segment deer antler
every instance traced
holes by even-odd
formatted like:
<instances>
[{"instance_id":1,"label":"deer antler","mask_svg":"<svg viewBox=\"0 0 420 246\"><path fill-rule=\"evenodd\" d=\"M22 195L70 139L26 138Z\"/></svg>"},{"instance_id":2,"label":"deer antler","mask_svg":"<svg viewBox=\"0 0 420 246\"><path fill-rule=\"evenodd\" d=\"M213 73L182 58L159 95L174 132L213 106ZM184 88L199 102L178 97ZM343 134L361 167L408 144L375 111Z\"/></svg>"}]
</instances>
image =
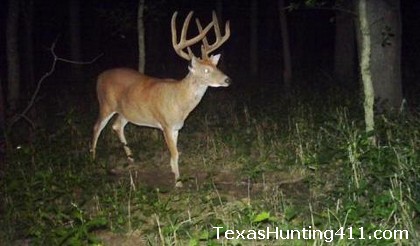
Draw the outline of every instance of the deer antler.
<instances>
[{"instance_id":1,"label":"deer antler","mask_svg":"<svg viewBox=\"0 0 420 246\"><path fill-rule=\"evenodd\" d=\"M177 54L181 57L187 60L191 60L194 55L189 47L199 42L204 39L207 33L212 27L214 25L214 21L208 24L204 29L200 28L199 33L197 36L188 40L186 39L189 24L194 11L190 11L183 24L182 28L179 43L178 41L176 27L176 17L179 12L175 12L172 17L171 21L172 43L174 49ZM188 54L182 50L186 48L188 49Z\"/></svg>"},{"instance_id":2,"label":"deer antler","mask_svg":"<svg viewBox=\"0 0 420 246\"><path fill-rule=\"evenodd\" d=\"M215 11L213 11L212 14L212 22L214 26L214 28L216 39L214 43L210 45L209 44L206 37L203 38L203 44L201 47L202 59L207 58L209 54L218 48L225 42L229 39L230 35L230 22L228 21L226 22L225 27L225 35L221 36L220 28L219 25ZM200 21L196 18L196 23L200 33L203 31Z\"/></svg>"}]
</instances>

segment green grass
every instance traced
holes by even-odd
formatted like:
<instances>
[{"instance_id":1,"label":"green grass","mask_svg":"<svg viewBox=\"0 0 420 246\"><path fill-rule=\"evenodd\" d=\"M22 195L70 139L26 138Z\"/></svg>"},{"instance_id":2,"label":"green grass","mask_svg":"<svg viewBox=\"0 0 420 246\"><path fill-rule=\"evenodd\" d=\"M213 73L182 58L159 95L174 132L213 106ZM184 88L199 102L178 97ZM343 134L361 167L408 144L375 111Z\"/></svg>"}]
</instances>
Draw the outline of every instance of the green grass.
<instances>
[{"instance_id":1,"label":"green grass","mask_svg":"<svg viewBox=\"0 0 420 246\"><path fill-rule=\"evenodd\" d=\"M185 187L178 190L173 188L173 179L169 166L169 155L160 132L144 128L129 126L126 134L136 158L136 167L127 167L123 150L108 126L98 143L98 160L92 161L88 153L93 117L72 112L57 121L60 125L52 130L36 130L31 144L16 143L8 149L5 173L0 181L1 191L0 240L6 245L18 245L26 242L32 245L301 245L326 245L324 240L229 240L217 237L215 226L222 230L259 230L278 227L283 230L308 228L326 230L353 227L353 239L335 237L331 245L414 245L419 241L420 183L420 116L412 113L380 115L376 118L378 146L369 145L369 137L363 130L362 112L356 102L341 96L332 96L327 101L299 94L291 100L267 100L271 96L257 94L246 100L228 98L222 93L210 92L187 121L179 136L180 168ZM376 230L409 230L409 239L395 240L359 239L362 226L365 238Z\"/></svg>"}]
</instances>

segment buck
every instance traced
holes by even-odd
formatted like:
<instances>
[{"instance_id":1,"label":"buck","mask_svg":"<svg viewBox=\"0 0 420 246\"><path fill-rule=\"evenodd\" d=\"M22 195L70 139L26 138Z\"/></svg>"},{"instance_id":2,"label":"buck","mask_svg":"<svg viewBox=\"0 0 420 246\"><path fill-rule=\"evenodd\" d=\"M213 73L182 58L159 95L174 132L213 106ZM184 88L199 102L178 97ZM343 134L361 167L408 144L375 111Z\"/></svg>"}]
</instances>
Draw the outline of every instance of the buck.
<instances>
[{"instance_id":1,"label":"buck","mask_svg":"<svg viewBox=\"0 0 420 246\"><path fill-rule=\"evenodd\" d=\"M96 146L100 133L114 114L118 115L112 127L122 143L129 162L134 163L133 154L127 143L124 132L124 128L128 122L138 125L161 129L170 153L170 165L175 177L175 187L182 187L178 165L179 153L177 147L178 134L190 112L196 107L201 100L208 87L228 87L232 80L216 67L221 55L209 55L229 39L230 35L230 28L228 20L225 25L225 34L222 36L215 12L212 13L212 21L203 28L197 18L198 35L187 40L187 32L193 12L191 11L184 21L181 32L179 42L177 36L176 22L177 12L173 14L171 21L172 44L175 51L181 58L190 61L189 71L185 78L181 80L155 78L142 74L135 70L126 68L118 68L105 71L98 76L97 83L97 95L99 103L99 115L93 130L92 151L93 158L95 158ZM201 42L201 59L195 56L190 47ZM214 30L215 42L210 45L206 36L210 30Z\"/></svg>"}]
</instances>

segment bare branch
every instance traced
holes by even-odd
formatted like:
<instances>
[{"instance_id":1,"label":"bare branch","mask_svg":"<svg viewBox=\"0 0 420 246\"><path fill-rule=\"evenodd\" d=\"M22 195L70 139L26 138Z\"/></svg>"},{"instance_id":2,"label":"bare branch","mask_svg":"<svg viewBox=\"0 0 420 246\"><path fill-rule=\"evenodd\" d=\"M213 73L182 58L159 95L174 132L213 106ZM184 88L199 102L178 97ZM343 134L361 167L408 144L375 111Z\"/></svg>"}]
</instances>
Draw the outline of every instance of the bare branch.
<instances>
[{"instance_id":1,"label":"bare branch","mask_svg":"<svg viewBox=\"0 0 420 246\"><path fill-rule=\"evenodd\" d=\"M8 130L10 130L14 124L21 119L25 119L28 123L29 122L32 128L35 128L35 125L27 115L29 111L33 106L39 93L41 87L44 81L54 73L57 62L59 61L67 63L84 65L93 63L100 58L104 54L101 54L89 61L76 61L63 58L59 57L55 52L55 49L58 38L56 38L49 49L53 57L53 60L50 69L39 79L36 87L26 107L22 111L22 112L14 115L11 119L8 125Z\"/></svg>"},{"instance_id":2,"label":"bare branch","mask_svg":"<svg viewBox=\"0 0 420 246\"><path fill-rule=\"evenodd\" d=\"M67 63L82 65L86 65L91 64L95 62L104 54L101 54L89 61L76 61L63 58L57 57L56 56L57 61L61 61Z\"/></svg>"}]
</instances>

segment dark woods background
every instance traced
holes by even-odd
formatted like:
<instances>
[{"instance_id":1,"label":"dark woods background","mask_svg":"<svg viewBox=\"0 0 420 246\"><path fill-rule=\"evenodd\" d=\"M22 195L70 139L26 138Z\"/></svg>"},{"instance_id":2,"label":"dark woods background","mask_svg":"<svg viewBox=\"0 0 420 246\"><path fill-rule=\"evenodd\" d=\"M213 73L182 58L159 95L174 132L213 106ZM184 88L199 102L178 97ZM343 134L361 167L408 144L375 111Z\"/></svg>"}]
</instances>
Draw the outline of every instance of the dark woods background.
<instances>
[{"instance_id":1,"label":"dark woods background","mask_svg":"<svg viewBox=\"0 0 420 246\"><path fill-rule=\"evenodd\" d=\"M420 113L420 1L410 0L221 0L208 1L188 0L2 0L0 7L0 245L103 245L100 240L112 245L173 245L229 244L228 240L216 238L214 226L226 229L263 229L275 227L300 230L304 227L323 231L341 227L354 228L356 241L336 234L332 243L323 238L306 241L315 245L416 245L420 240L420 165ZM136 160L134 165L129 164L120 142L108 125L99 142L97 158L93 159L89 151L93 126L98 113L95 85L98 74L107 69L117 67L138 68L137 10L140 2L145 2L146 74L180 79L188 73L188 63L174 52L171 42L170 20L174 11L179 11L178 28L191 9L202 23L209 23L212 9L217 12L221 23L231 22L231 38L217 51L223 53L219 67L234 80L229 88L209 88L200 104L186 121L179 140L181 179L186 185L180 190L173 190L174 176L169 167L169 155L161 132L127 126L126 137ZM365 102L361 74L365 79L368 69L359 70L358 50L360 38L371 39L370 67L376 99L375 107ZM372 34L361 36L357 23L365 15ZM388 238L393 229L408 230L409 239ZM388 232L381 242L369 237L378 231ZM358 11L353 7L357 2L366 4L367 11ZM197 28L192 20L189 34L195 36ZM266 244L278 244L278 239L270 238ZM307 244L295 238L291 245ZM356 240L363 233L366 239ZM388 100L390 107L382 106ZM286 25L282 22L285 13Z\"/></svg>"},{"instance_id":2,"label":"dark woods background","mask_svg":"<svg viewBox=\"0 0 420 246\"><path fill-rule=\"evenodd\" d=\"M109 68L125 66L136 68L138 61L137 32L137 13L138 1L105 1L93 0L85 1L71 0L62 2L43 0L27 0L19 2L18 52L20 59L20 93L16 110L6 110L7 118L25 107L39 80L50 69L53 58L49 48L56 41L56 53L58 57L80 61L87 61L99 55L104 54L93 64L81 65L59 62L53 74L43 82L39 95L34 106L33 117L35 124L50 124L73 109L83 112L92 112L92 123L96 114L95 78L102 71ZM215 9L223 22L230 19L232 34L230 39L220 50L222 57L221 68L234 79L234 85L226 90L235 98L251 97L256 93L273 92L269 96L278 97L282 96L283 80L282 44L279 17L278 1L235 0L225 1L160 1L146 1L145 17L146 37L146 73L153 76L182 78L187 72L187 63L176 55L172 47L170 37L170 19L173 11L179 11L178 23L182 22L189 10L195 10L195 16L200 18L202 22L209 22L211 15L211 10ZM340 9L343 3L331 1L309 6L302 1L285 1L290 40L290 49L293 72L292 88L310 94L323 94L332 88L360 96L360 87L358 71L357 55L355 53L353 73L340 77L334 76L334 54L337 15L344 12L355 18L356 13L351 10ZM402 85L404 97L413 108L418 103L419 85L418 81L420 73L419 23L420 4L416 1L401 1L402 33ZM0 35L0 72L3 100L8 108L7 94L8 86L5 31ZM1 29L6 30L8 11L7 1L2 1L0 8L1 14ZM351 45L355 45L356 40L345 40ZM192 36L196 24L191 23Z\"/></svg>"}]
</instances>

